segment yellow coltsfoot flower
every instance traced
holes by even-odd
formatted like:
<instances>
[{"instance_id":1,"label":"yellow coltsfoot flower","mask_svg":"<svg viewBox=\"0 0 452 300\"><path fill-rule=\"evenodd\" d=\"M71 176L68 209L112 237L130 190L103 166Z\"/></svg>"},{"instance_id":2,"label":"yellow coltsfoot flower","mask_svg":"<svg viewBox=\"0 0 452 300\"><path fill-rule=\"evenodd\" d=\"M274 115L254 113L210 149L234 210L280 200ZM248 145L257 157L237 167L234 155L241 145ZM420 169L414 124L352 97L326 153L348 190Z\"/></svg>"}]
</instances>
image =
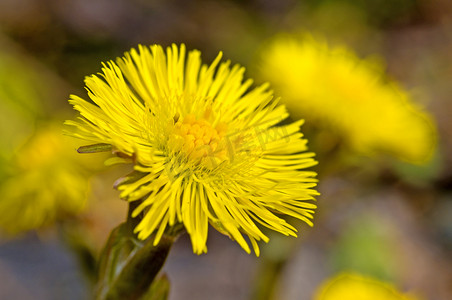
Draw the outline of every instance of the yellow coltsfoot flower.
<instances>
[{"instance_id":1,"label":"yellow coltsfoot flower","mask_svg":"<svg viewBox=\"0 0 452 300\"><path fill-rule=\"evenodd\" d=\"M61 221L68 217L72 217L85 209L89 191L89 176L96 167L101 167L94 160L84 160L82 165L80 158L72 152L75 146L71 139L63 135L61 125L57 126L51 124L39 128L26 144L17 151L11 164L11 168L15 171L5 180L0 183L0 192L2 196L0 200L0 230L12 235L22 233L29 230L39 229L52 224L57 221Z\"/></svg>"},{"instance_id":2,"label":"yellow coltsfoot flower","mask_svg":"<svg viewBox=\"0 0 452 300\"><path fill-rule=\"evenodd\" d=\"M319 288L313 300L347 300L351 299L368 300L414 300L419 299L412 295L404 294L399 291L391 284L387 283L368 277L351 273L343 273L323 283Z\"/></svg>"},{"instance_id":3,"label":"yellow coltsfoot flower","mask_svg":"<svg viewBox=\"0 0 452 300\"><path fill-rule=\"evenodd\" d=\"M331 47L311 36L307 35L303 38L296 38L292 36L280 36L271 41L262 53L261 70L262 77L269 81L281 94L284 103L295 117L309 114L309 121L333 132L353 151L366 155L372 155L378 153L387 153L410 163L422 163L429 159L436 146L436 130L431 116L412 101L410 95L394 82L387 80L381 64L372 60L359 59L351 50L344 47Z\"/></svg>"},{"instance_id":4,"label":"yellow coltsfoot flower","mask_svg":"<svg viewBox=\"0 0 452 300\"><path fill-rule=\"evenodd\" d=\"M251 90L252 80L243 81L244 68L227 62L221 62L221 52L210 65L202 64L199 51L190 51L187 56L185 45L168 47L165 51L159 44L148 47L141 46L126 53L124 57L104 64L101 74L86 77L86 86L91 103L77 96L71 96L70 102L81 115L78 121L65 122L75 127L71 134L88 141L112 146L115 156L110 162L133 163L136 176L127 177L117 185L123 199L138 202L132 217L143 216L135 230L139 238L145 239L154 233L156 245L167 228L182 223L190 236L194 252L199 254L207 251L206 244L209 224L236 241L250 254L250 248L243 235L247 235L255 252L259 255L258 240L268 241L258 224L286 235L296 236L296 229L278 215L287 215L303 220L311 225L315 206L314 201L316 181L314 172L303 170L316 164L313 153L307 153L306 141L299 131L302 121L286 125L279 124L289 116L286 109L275 101L266 84Z\"/></svg>"}]
</instances>

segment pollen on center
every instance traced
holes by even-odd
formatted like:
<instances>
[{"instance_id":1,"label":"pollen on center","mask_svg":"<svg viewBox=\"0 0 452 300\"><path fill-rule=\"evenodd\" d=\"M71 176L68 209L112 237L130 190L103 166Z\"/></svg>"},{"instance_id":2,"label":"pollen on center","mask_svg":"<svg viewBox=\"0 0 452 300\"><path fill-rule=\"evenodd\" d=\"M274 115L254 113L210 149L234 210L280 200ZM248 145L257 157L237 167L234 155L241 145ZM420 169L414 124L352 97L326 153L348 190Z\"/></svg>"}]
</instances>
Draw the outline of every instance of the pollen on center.
<instances>
[{"instance_id":1,"label":"pollen on center","mask_svg":"<svg viewBox=\"0 0 452 300\"><path fill-rule=\"evenodd\" d=\"M180 118L174 123L168 142L169 149L183 154L191 161L209 168L213 167L226 160L227 160L227 150L225 143L226 124L222 123L218 124L215 128L206 118L197 119L194 114L188 114L181 120Z\"/></svg>"}]
</instances>

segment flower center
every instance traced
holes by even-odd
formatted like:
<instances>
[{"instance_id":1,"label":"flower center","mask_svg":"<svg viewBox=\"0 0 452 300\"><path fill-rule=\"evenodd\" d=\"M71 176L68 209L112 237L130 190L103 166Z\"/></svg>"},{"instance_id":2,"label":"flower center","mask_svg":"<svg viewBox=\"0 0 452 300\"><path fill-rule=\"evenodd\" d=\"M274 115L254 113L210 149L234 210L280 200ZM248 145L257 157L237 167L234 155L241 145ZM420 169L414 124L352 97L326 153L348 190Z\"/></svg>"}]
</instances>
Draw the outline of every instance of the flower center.
<instances>
[{"instance_id":1,"label":"flower center","mask_svg":"<svg viewBox=\"0 0 452 300\"><path fill-rule=\"evenodd\" d=\"M171 150L184 154L187 158L196 163L209 168L213 168L224 161L228 159L226 145L225 141L226 125L221 123L214 128L209 121L203 118L198 120L193 114L188 114L181 122L180 118L174 125L169 137L168 145Z\"/></svg>"}]
</instances>

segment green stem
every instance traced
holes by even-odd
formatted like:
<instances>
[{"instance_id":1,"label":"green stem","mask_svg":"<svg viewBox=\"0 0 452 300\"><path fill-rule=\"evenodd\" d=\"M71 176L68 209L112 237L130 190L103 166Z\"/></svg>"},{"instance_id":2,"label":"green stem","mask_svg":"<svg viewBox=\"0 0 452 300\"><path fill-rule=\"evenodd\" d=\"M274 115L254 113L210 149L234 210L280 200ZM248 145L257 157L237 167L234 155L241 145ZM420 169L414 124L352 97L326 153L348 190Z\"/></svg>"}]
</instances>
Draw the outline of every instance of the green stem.
<instances>
[{"instance_id":1,"label":"green stem","mask_svg":"<svg viewBox=\"0 0 452 300\"><path fill-rule=\"evenodd\" d=\"M132 216L133 212L141 203L141 201L131 201L133 202L129 202L129 204L127 218L126 222L127 226L127 230L130 237L137 238L137 235L133 232L136 227L141 221L143 216L141 212L137 217L133 218Z\"/></svg>"},{"instance_id":2,"label":"green stem","mask_svg":"<svg viewBox=\"0 0 452 300\"><path fill-rule=\"evenodd\" d=\"M157 246L153 246L153 241L149 241L142 247L135 252L128 261L126 265L111 284L107 292L97 299L113 300L116 299L139 299L147 290L152 283L164 264L171 248L174 238L165 236L164 235Z\"/></svg>"},{"instance_id":3,"label":"green stem","mask_svg":"<svg viewBox=\"0 0 452 300\"><path fill-rule=\"evenodd\" d=\"M96 300L143 299L164 264L172 245L175 240L183 231L183 225L179 224L168 228L160 240L158 244L154 246L155 234L143 241L138 239L137 235L134 233L134 229L142 219L142 215L133 218L132 213L140 202L140 201L129 202L129 208L127 221L116 228L112 231L100 258L99 279Z\"/></svg>"}]
</instances>

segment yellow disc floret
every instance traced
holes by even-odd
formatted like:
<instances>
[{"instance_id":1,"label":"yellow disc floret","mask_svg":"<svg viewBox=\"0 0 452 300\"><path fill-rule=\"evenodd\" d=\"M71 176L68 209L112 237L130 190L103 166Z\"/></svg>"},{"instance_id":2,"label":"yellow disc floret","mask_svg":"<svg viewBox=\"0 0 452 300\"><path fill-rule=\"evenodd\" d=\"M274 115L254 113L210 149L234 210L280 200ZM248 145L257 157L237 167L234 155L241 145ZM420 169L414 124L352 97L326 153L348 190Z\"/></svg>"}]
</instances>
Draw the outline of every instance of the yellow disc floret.
<instances>
[{"instance_id":1,"label":"yellow disc floret","mask_svg":"<svg viewBox=\"0 0 452 300\"><path fill-rule=\"evenodd\" d=\"M225 124L219 124L215 127L207 120L205 118L197 119L194 114L189 114L182 120L177 120L173 126L172 131L170 134L168 144L170 149L187 157L188 159L197 164L201 164L207 168L211 168L227 160L228 159L227 152L225 145L225 138L226 128Z\"/></svg>"}]
</instances>

